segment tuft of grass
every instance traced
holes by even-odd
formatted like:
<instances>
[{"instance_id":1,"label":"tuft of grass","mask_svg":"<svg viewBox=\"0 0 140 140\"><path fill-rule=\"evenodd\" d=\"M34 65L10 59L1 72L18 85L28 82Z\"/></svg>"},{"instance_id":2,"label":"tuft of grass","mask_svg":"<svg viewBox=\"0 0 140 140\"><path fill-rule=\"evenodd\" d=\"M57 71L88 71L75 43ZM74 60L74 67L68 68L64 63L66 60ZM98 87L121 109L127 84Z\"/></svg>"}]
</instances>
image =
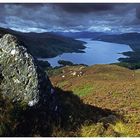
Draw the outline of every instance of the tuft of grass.
<instances>
[{"instance_id":1,"label":"tuft of grass","mask_svg":"<svg viewBox=\"0 0 140 140\"><path fill-rule=\"evenodd\" d=\"M103 123L96 123L98 124L84 125L81 127L80 136L85 137L98 137L102 136L105 130L104 126L103 128Z\"/></svg>"},{"instance_id":2,"label":"tuft of grass","mask_svg":"<svg viewBox=\"0 0 140 140\"><path fill-rule=\"evenodd\" d=\"M138 132L136 132L136 130L135 126L134 126L131 124L124 124L123 122L119 121L118 122L117 121L115 125L112 125L113 130L118 133L119 133L121 137L127 137L138 136Z\"/></svg>"},{"instance_id":3,"label":"tuft of grass","mask_svg":"<svg viewBox=\"0 0 140 140\"><path fill-rule=\"evenodd\" d=\"M122 137L123 136L127 136L128 135L130 130L129 129L129 128L120 121L118 123L117 121L115 125L112 125L113 130L116 132L120 133Z\"/></svg>"},{"instance_id":4,"label":"tuft of grass","mask_svg":"<svg viewBox=\"0 0 140 140\"><path fill-rule=\"evenodd\" d=\"M137 134L139 133L134 130L136 130L132 125L126 124L121 121L117 121L117 122L113 124L110 122L106 128L103 123L104 122L100 122L99 124L99 122L96 124L87 125L83 125L80 130L80 136L85 137L124 137L139 136L140 134Z\"/></svg>"}]
</instances>

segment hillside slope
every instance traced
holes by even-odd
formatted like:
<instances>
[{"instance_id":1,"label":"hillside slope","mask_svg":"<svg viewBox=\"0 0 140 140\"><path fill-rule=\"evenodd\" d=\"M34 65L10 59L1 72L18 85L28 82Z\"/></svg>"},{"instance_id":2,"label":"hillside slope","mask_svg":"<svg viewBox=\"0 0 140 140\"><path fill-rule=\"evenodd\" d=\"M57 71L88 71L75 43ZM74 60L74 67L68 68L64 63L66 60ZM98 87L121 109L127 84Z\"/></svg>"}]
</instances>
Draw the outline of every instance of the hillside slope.
<instances>
[{"instance_id":1,"label":"hillside slope","mask_svg":"<svg viewBox=\"0 0 140 140\"><path fill-rule=\"evenodd\" d=\"M78 96L83 102L85 104L100 108L104 110L110 110L123 118L112 123L113 117L109 116L103 118L101 114L97 116L97 124L89 123L83 124L79 130L80 136L140 136L140 116L138 115L140 112L140 103L139 105L140 97L140 70L133 71L119 66L113 65L95 65L90 67L80 66L68 66L54 70L48 74L50 74L50 79L53 84L53 86L61 88L67 95L67 91L71 91L73 94ZM89 110L86 114L91 114L90 118L95 117L97 112ZM77 112L81 112L80 108Z\"/></svg>"},{"instance_id":2,"label":"hillside slope","mask_svg":"<svg viewBox=\"0 0 140 140\"><path fill-rule=\"evenodd\" d=\"M18 32L10 29L0 28L0 37L4 35L5 34L11 34L16 36L25 46L31 54L35 57L46 57L44 58L54 57L61 54L65 52L83 52L80 50L85 48L82 41L80 41L67 37L66 37L52 33L44 32L46 33L32 33L34 32L26 33Z\"/></svg>"}]
</instances>

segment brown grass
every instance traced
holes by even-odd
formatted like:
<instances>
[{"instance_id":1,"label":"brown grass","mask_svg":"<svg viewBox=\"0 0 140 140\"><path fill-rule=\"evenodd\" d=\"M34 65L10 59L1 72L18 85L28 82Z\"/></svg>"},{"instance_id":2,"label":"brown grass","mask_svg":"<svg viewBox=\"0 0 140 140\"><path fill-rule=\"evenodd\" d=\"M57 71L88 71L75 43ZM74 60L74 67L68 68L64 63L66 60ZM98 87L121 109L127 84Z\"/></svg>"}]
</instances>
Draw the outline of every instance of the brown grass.
<instances>
[{"instance_id":1,"label":"brown grass","mask_svg":"<svg viewBox=\"0 0 140 140\"><path fill-rule=\"evenodd\" d=\"M83 101L86 104L99 107L103 109L109 109L118 113L119 115L123 115L125 123L123 124L122 122L110 127L110 131L112 132L112 134L106 130L106 132L110 134L110 137L113 133L114 131L117 132L113 135L118 136L118 132L115 130L120 131L120 132L119 136L139 136L140 134L140 116L139 118L140 110L140 102L139 104L140 98L140 72L139 70L133 71L135 70L129 70L129 69L118 66L112 65L93 65L95 66L87 67L75 66L71 67L67 67L61 68L62 74L55 75L50 78L54 86L63 81L63 82L67 81L64 86L60 87L65 91L69 90L70 91L79 96ZM76 71L77 73L81 71L82 71L82 76L75 75L75 76L71 75L71 71ZM88 128L88 126L86 126L81 131L83 137L83 131L86 131L92 127L91 124ZM104 132L103 134L104 136L109 135ZM94 130L96 125L94 123L93 130ZM63 79L62 75L66 75ZM122 133L121 131L127 131ZM88 135L92 136L92 133ZM118 127L123 127L121 128L116 128ZM111 131L112 128L113 132ZM82 92L82 97L81 95ZM129 131L132 130L131 132ZM99 134L95 135L96 136Z\"/></svg>"}]
</instances>

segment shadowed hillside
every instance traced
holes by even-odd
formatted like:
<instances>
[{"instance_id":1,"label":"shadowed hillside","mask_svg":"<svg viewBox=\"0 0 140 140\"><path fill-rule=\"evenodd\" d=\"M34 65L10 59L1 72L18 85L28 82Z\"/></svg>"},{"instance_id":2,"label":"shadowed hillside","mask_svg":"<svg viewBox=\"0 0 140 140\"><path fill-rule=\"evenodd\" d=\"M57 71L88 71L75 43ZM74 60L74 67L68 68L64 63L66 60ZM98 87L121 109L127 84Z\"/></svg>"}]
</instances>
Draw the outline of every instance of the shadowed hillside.
<instances>
[{"instance_id":1,"label":"shadowed hillside","mask_svg":"<svg viewBox=\"0 0 140 140\"><path fill-rule=\"evenodd\" d=\"M4 100L1 96L0 98L0 102L1 104L0 109L2 114L0 118L1 125L0 126L0 136L55 136L60 137L65 136L102 136L106 135L110 130L112 134L113 132L113 136L120 136L120 133L116 132L109 126L115 124L116 122L123 121L123 117L119 115L116 114L116 112L109 109L103 109L99 107L97 107L93 105L86 104L76 95L71 91L63 91L63 90L59 88L55 88L57 95L57 100L58 108L57 112L51 112L44 106L38 106L38 105L31 107L25 107L23 108L20 104L16 103L11 103L10 100ZM86 129L88 130L83 130Z\"/></svg>"}]
</instances>

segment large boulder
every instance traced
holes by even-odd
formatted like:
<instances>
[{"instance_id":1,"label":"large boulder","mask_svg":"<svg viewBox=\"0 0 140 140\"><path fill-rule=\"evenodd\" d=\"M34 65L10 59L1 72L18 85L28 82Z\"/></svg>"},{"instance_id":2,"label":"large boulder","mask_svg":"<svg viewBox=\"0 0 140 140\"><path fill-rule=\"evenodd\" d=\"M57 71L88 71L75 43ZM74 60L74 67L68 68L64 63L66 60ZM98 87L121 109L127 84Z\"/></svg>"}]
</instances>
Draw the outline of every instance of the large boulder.
<instances>
[{"instance_id":1,"label":"large boulder","mask_svg":"<svg viewBox=\"0 0 140 140\"><path fill-rule=\"evenodd\" d=\"M14 102L18 101L24 104L29 104L27 105L32 106L38 103L46 103L51 91L52 87L52 86L46 74L41 70L37 64L36 60L31 56L23 45L18 41L16 37L9 34L5 34L0 40L0 81L1 81L0 85L1 93L3 97L4 98L8 98L12 100Z\"/></svg>"}]
</instances>

